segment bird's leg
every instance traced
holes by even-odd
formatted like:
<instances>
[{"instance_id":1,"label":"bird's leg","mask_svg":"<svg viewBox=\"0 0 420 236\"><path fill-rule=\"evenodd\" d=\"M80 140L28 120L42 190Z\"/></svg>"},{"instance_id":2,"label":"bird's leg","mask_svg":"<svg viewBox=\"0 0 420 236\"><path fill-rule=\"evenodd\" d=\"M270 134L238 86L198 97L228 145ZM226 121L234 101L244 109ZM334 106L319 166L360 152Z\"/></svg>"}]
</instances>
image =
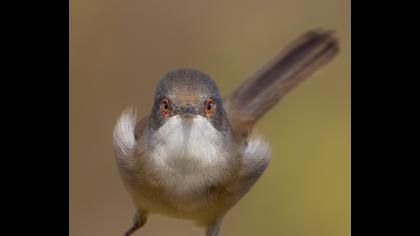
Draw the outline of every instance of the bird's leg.
<instances>
[{"instance_id":1,"label":"bird's leg","mask_svg":"<svg viewBox=\"0 0 420 236\"><path fill-rule=\"evenodd\" d=\"M223 219L218 219L207 225L206 230L206 236L217 236L219 235L220 227L222 220Z\"/></svg>"},{"instance_id":2,"label":"bird's leg","mask_svg":"<svg viewBox=\"0 0 420 236\"><path fill-rule=\"evenodd\" d=\"M141 212L138 211L134 216L133 223L131 227L125 232L124 236L129 236L139 229L140 228L145 224L147 220L147 216Z\"/></svg>"}]
</instances>

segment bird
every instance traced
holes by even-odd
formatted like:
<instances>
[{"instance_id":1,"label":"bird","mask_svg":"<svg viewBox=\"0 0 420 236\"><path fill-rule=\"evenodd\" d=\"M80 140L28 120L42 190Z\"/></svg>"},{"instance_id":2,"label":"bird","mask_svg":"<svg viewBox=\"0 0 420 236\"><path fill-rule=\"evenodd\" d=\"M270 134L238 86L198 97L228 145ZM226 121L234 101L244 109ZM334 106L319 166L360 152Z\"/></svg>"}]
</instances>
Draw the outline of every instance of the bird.
<instances>
[{"instance_id":1,"label":"bird","mask_svg":"<svg viewBox=\"0 0 420 236\"><path fill-rule=\"evenodd\" d=\"M175 218L190 220L202 227L206 236L218 236L224 216L254 185L266 169L271 157L271 148L261 137L255 137L251 135L257 121L284 97L289 92L323 66L332 60L339 50L339 45L334 31L315 29L304 33L287 46L265 66L243 82L227 96L222 97L216 84L210 75L195 69L183 68L173 70L161 77L156 87L150 114L138 120L136 112L132 107L126 108L117 119L113 132L112 142L118 171L128 192L136 208L132 224L124 235L129 236L145 225L149 215L159 214Z\"/></svg>"}]
</instances>

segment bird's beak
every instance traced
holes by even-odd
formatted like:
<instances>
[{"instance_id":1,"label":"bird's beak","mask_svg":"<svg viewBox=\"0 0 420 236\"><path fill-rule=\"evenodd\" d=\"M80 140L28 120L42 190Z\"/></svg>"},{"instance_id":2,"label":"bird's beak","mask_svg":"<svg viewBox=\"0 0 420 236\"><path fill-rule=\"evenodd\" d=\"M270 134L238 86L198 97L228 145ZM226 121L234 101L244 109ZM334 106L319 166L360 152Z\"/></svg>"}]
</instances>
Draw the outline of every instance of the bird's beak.
<instances>
[{"instance_id":1,"label":"bird's beak","mask_svg":"<svg viewBox=\"0 0 420 236\"><path fill-rule=\"evenodd\" d=\"M183 106L180 110L179 113L180 117L190 119L196 117L197 113L196 115L196 108L195 110L194 106L190 105L185 105L187 106Z\"/></svg>"}]
</instances>

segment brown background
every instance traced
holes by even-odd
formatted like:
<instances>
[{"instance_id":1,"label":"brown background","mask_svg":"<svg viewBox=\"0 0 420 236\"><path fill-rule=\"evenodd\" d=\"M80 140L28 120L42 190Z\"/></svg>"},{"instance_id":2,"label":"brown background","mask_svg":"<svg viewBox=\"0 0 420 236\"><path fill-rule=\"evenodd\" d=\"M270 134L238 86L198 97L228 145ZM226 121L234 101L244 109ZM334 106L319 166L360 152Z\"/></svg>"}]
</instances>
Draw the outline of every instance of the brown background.
<instances>
[{"instance_id":1,"label":"brown background","mask_svg":"<svg viewBox=\"0 0 420 236\"><path fill-rule=\"evenodd\" d=\"M124 108L131 105L138 109L139 117L150 111L154 88L159 78L169 70L181 67L192 67L208 73L216 80L222 93L225 94L258 69L288 43L307 30L320 27L335 30L340 40L341 51L333 61L292 92L259 122L255 131L264 137L272 146L272 160L266 172L255 186L226 216L222 228L222 235L246 235L329 236L350 235L350 0L218 1L180 0L174 1L70 0L70 236L121 235L130 225L134 207L118 176L111 145L111 136L115 120ZM201 231L190 222L152 215L145 227L134 235L200 235Z\"/></svg>"}]
</instances>

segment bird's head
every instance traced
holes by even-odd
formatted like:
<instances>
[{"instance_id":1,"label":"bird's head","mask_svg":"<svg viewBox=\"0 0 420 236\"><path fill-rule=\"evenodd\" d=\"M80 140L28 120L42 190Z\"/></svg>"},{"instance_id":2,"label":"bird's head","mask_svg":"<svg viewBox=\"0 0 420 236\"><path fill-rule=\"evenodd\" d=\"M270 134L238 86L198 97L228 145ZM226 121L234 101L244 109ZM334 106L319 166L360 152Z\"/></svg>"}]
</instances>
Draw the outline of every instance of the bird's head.
<instances>
[{"instance_id":1,"label":"bird's head","mask_svg":"<svg viewBox=\"0 0 420 236\"><path fill-rule=\"evenodd\" d=\"M155 93L154 102L150 119L150 124L153 130L157 130L164 125L175 120L185 123L194 122L208 123L212 127L220 132L226 131L229 127L229 123L222 105L222 100L217 86L210 76L197 70L187 69L179 69L170 72L163 76L157 86Z\"/></svg>"}]
</instances>

